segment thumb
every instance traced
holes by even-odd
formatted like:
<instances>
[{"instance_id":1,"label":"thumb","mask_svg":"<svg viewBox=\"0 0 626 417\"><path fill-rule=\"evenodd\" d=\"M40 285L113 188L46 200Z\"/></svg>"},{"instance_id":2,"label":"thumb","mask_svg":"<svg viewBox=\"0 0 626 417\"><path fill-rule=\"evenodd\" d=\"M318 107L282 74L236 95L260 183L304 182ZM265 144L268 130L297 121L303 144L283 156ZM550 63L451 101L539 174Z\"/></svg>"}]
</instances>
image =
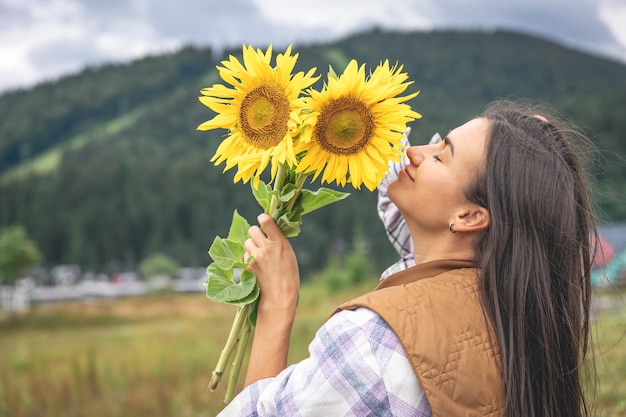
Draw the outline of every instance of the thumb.
<instances>
[{"instance_id":1,"label":"thumb","mask_svg":"<svg viewBox=\"0 0 626 417\"><path fill-rule=\"evenodd\" d=\"M259 215L257 219L261 227L269 240L276 241L286 238L282 232L273 219L267 214L263 213L263 214Z\"/></svg>"}]
</instances>

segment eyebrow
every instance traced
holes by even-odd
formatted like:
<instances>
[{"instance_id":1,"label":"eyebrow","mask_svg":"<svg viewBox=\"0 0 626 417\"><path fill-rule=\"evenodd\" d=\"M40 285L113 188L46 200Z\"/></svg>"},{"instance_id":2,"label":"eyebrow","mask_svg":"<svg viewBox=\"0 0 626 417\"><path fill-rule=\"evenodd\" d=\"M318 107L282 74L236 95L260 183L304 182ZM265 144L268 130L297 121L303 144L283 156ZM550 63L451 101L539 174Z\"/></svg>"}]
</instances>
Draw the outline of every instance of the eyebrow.
<instances>
[{"instance_id":1,"label":"eyebrow","mask_svg":"<svg viewBox=\"0 0 626 417\"><path fill-rule=\"evenodd\" d=\"M450 149L451 156L454 157L454 146L452 142L451 141L447 135L444 139L444 142Z\"/></svg>"}]
</instances>

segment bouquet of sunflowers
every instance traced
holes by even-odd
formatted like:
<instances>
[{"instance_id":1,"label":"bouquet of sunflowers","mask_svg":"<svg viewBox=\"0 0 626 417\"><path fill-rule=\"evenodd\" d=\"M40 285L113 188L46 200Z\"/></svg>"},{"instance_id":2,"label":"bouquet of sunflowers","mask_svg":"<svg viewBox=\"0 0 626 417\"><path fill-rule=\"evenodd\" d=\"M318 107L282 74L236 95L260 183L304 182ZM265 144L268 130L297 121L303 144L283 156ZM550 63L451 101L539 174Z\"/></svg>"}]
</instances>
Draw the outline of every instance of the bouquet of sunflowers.
<instances>
[{"instance_id":1,"label":"bouquet of sunflowers","mask_svg":"<svg viewBox=\"0 0 626 417\"><path fill-rule=\"evenodd\" d=\"M225 161L224 171L237 167L234 181L251 182L253 195L265 212L271 216L287 237L298 236L303 214L348 197L346 193L323 187L313 190L304 187L308 178L313 182L321 175L321 182L344 186L349 183L358 190L363 185L371 191L377 187L387 171L389 161L399 161L404 151L401 141L407 123L421 117L406 103L420 92L400 96L411 83L402 66L381 63L369 74L354 60L350 61L342 74L338 76L331 68L320 92L311 87L320 77L315 75L316 68L292 74L299 54L292 55L290 46L272 62L272 45L265 52L243 45L243 64L232 55L217 67L221 79L232 87L219 84L201 90L200 101L216 113L215 117L198 126L198 130L227 129L228 134L218 147L211 161L218 165ZM218 386L229 360L233 357L225 401L232 400L250 335L256 319L256 309L259 292L254 275L246 268L252 259L244 259L244 244L250 224L235 210L227 238L216 237L208 252L213 261L208 267L207 295L210 300L238 306L229 336L213 373L209 387L212 391ZM266 183L261 180L261 174L270 166L270 180Z\"/></svg>"}]
</instances>

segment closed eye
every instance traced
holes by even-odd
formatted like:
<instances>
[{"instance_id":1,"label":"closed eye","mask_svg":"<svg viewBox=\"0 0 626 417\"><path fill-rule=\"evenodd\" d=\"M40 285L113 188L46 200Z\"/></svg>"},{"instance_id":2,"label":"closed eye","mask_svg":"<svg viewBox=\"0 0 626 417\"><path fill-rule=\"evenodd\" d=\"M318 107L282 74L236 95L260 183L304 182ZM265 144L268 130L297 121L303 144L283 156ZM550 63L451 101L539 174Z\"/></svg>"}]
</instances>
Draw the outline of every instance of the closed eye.
<instances>
[{"instance_id":1,"label":"closed eye","mask_svg":"<svg viewBox=\"0 0 626 417\"><path fill-rule=\"evenodd\" d=\"M442 162L439 156L437 155L433 155L433 158L439 162Z\"/></svg>"}]
</instances>

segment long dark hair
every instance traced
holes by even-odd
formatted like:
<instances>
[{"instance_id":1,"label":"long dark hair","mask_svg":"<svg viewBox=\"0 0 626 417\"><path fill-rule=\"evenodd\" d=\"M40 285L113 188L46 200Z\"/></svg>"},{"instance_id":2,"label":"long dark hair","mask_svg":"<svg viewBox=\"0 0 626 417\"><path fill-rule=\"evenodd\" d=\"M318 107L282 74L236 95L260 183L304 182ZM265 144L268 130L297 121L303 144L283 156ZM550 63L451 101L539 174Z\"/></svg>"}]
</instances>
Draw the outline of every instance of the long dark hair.
<instances>
[{"instance_id":1,"label":"long dark hair","mask_svg":"<svg viewBox=\"0 0 626 417\"><path fill-rule=\"evenodd\" d=\"M475 250L477 263L481 270L480 285L481 303L494 328L500 352L507 417L570 417L587 416L589 412L583 389L584 377L583 367L588 350L591 285L590 273L593 237L596 233L587 183L581 161L571 142L572 136L579 137L577 131L566 127L556 119L519 102L499 101L489 106L481 116L491 121L491 130L486 151L485 162L466 194L468 199L489 209L491 223L478 241Z\"/></svg>"}]
</instances>

